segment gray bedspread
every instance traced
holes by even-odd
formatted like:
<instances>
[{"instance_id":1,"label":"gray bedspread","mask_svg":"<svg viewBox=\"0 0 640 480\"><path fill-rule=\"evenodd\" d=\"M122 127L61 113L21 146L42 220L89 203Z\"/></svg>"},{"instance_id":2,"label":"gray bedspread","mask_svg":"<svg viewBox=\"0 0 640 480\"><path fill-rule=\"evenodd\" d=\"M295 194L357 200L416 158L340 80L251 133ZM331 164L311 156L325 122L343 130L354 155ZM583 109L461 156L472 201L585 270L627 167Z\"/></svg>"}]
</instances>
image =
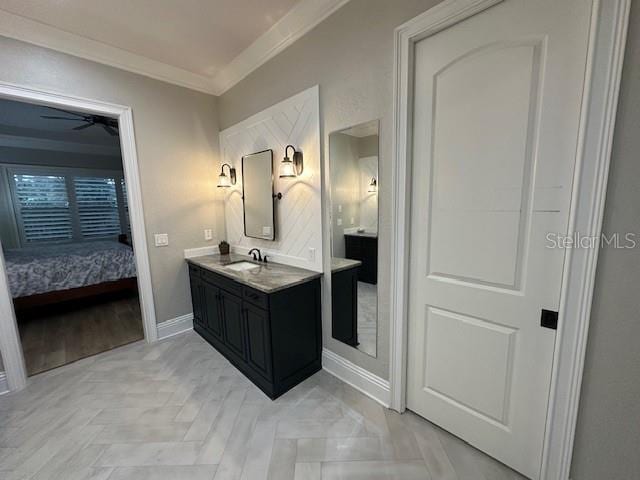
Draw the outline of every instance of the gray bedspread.
<instances>
[{"instance_id":1,"label":"gray bedspread","mask_svg":"<svg viewBox=\"0 0 640 480\"><path fill-rule=\"evenodd\" d=\"M43 293L87 286L136 276L135 262L132 248L116 241L96 241L89 242L30 247L19 249L6 249L5 254L6 265L11 293L14 298Z\"/></svg>"}]
</instances>

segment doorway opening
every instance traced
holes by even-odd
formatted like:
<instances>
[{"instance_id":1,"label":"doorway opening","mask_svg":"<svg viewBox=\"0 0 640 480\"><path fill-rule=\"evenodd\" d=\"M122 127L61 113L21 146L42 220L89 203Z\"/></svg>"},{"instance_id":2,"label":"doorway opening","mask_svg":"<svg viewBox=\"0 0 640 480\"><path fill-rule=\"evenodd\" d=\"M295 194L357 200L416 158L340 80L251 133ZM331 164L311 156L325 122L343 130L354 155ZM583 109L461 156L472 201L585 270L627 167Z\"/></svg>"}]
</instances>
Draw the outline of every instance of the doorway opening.
<instances>
[{"instance_id":1,"label":"doorway opening","mask_svg":"<svg viewBox=\"0 0 640 480\"><path fill-rule=\"evenodd\" d=\"M4 139L0 147L0 234L9 291L12 299L27 375L34 375L122 345L143 339L145 335L137 283L136 262L132 241L129 210L118 119L61 107L45 106L0 98L0 128Z\"/></svg>"}]
</instances>

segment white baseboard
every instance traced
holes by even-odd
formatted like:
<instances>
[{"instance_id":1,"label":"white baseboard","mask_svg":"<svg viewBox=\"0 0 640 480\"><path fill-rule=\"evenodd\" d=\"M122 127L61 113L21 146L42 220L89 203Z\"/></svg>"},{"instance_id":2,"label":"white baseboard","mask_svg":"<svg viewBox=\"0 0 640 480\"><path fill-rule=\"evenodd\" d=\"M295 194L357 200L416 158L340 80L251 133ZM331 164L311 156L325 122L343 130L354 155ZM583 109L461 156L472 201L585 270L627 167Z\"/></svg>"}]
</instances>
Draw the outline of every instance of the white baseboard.
<instances>
[{"instance_id":1,"label":"white baseboard","mask_svg":"<svg viewBox=\"0 0 640 480\"><path fill-rule=\"evenodd\" d=\"M7 379L6 374L5 372L0 372L0 395L4 394L9 393L9 388Z\"/></svg>"},{"instance_id":2,"label":"white baseboard","mask_svg":"<svg viewBox=\"0 0 640 480\"><path fill-rule=\"evenodd\" d=\"M390 383L331 351L323 348L322 357L322 365L324 370L350 385L381 404L388 408L390 404Z\"/></svg>"},{"instance_id":3,"label":"white baseboard","mask_svg":"<svg viewBox=\"0 0 640 480\"><path fill-rule=\"evenodd\" d=\"M191 313L168 320L157 325L158 336L158 340L164 339L193 329L193 314Z\"/></svg>"}]
</instances>

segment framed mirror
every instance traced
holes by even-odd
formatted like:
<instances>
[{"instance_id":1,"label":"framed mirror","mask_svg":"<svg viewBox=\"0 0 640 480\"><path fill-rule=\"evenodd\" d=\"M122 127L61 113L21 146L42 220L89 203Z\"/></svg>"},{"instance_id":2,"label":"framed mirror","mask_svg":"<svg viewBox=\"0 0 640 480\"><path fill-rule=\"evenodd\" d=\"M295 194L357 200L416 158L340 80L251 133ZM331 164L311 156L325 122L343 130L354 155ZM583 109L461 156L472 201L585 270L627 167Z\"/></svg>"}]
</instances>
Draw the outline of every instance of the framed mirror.
<instances>
[{"instance_id":1,"label":"framed mirror","mask_svg":"<svg viewBox=\"0 0 640 480\"><path fill-rule=\"evenodd\" d=\"M244 226L244 236L266 240L275 240L275 217L273 183L273 150L265 150L242 157L242 183Z\"/></svg>"},{"instance_id":2,"label":"framed mirror","mask_svg":"<svg viewBox=\"0 0 640 480\"><path fill-rule=\"evenodd\" d=\"M373 357L377 357L378 305L377 279L378 263L378 174L379 120L368 122L329 134L329 152L331 215L331 233L332 269L331 276L332 316L332 337Z\"/></svg>"}]
</instances>

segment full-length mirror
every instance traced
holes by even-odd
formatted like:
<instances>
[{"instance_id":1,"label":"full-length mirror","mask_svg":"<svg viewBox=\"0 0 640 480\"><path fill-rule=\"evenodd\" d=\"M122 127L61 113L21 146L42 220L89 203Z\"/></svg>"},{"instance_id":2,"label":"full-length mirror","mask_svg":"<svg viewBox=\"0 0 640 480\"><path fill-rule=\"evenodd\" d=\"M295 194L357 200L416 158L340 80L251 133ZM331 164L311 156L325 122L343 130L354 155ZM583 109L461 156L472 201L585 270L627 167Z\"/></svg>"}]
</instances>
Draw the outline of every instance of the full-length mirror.
<instances>
[{"instance_id":1,"label":"full-length mirror","mask_svg":"<svg viewBox=\"0 0 640 480\"><path fill-rule=\"evenodd\" d=\"M272 150L267 150L242 157L242 181L243 193L244 227L245 236L267 240L275 240L274 215L273 186L273 173Z\"/></svg>"},{"instance_id":2,"label":"full-length mirror","mask_svg":"<svg viewBox=\"0 0 640 480\"><path fill-rule=\"evenodd\" d=\"M375 120L329 134L331 194L332 283L332 337L374 357L377 355L377 309L378 297L377 286L378 242L378 165L379 121Z\"/></svg>"}]
</instances>

